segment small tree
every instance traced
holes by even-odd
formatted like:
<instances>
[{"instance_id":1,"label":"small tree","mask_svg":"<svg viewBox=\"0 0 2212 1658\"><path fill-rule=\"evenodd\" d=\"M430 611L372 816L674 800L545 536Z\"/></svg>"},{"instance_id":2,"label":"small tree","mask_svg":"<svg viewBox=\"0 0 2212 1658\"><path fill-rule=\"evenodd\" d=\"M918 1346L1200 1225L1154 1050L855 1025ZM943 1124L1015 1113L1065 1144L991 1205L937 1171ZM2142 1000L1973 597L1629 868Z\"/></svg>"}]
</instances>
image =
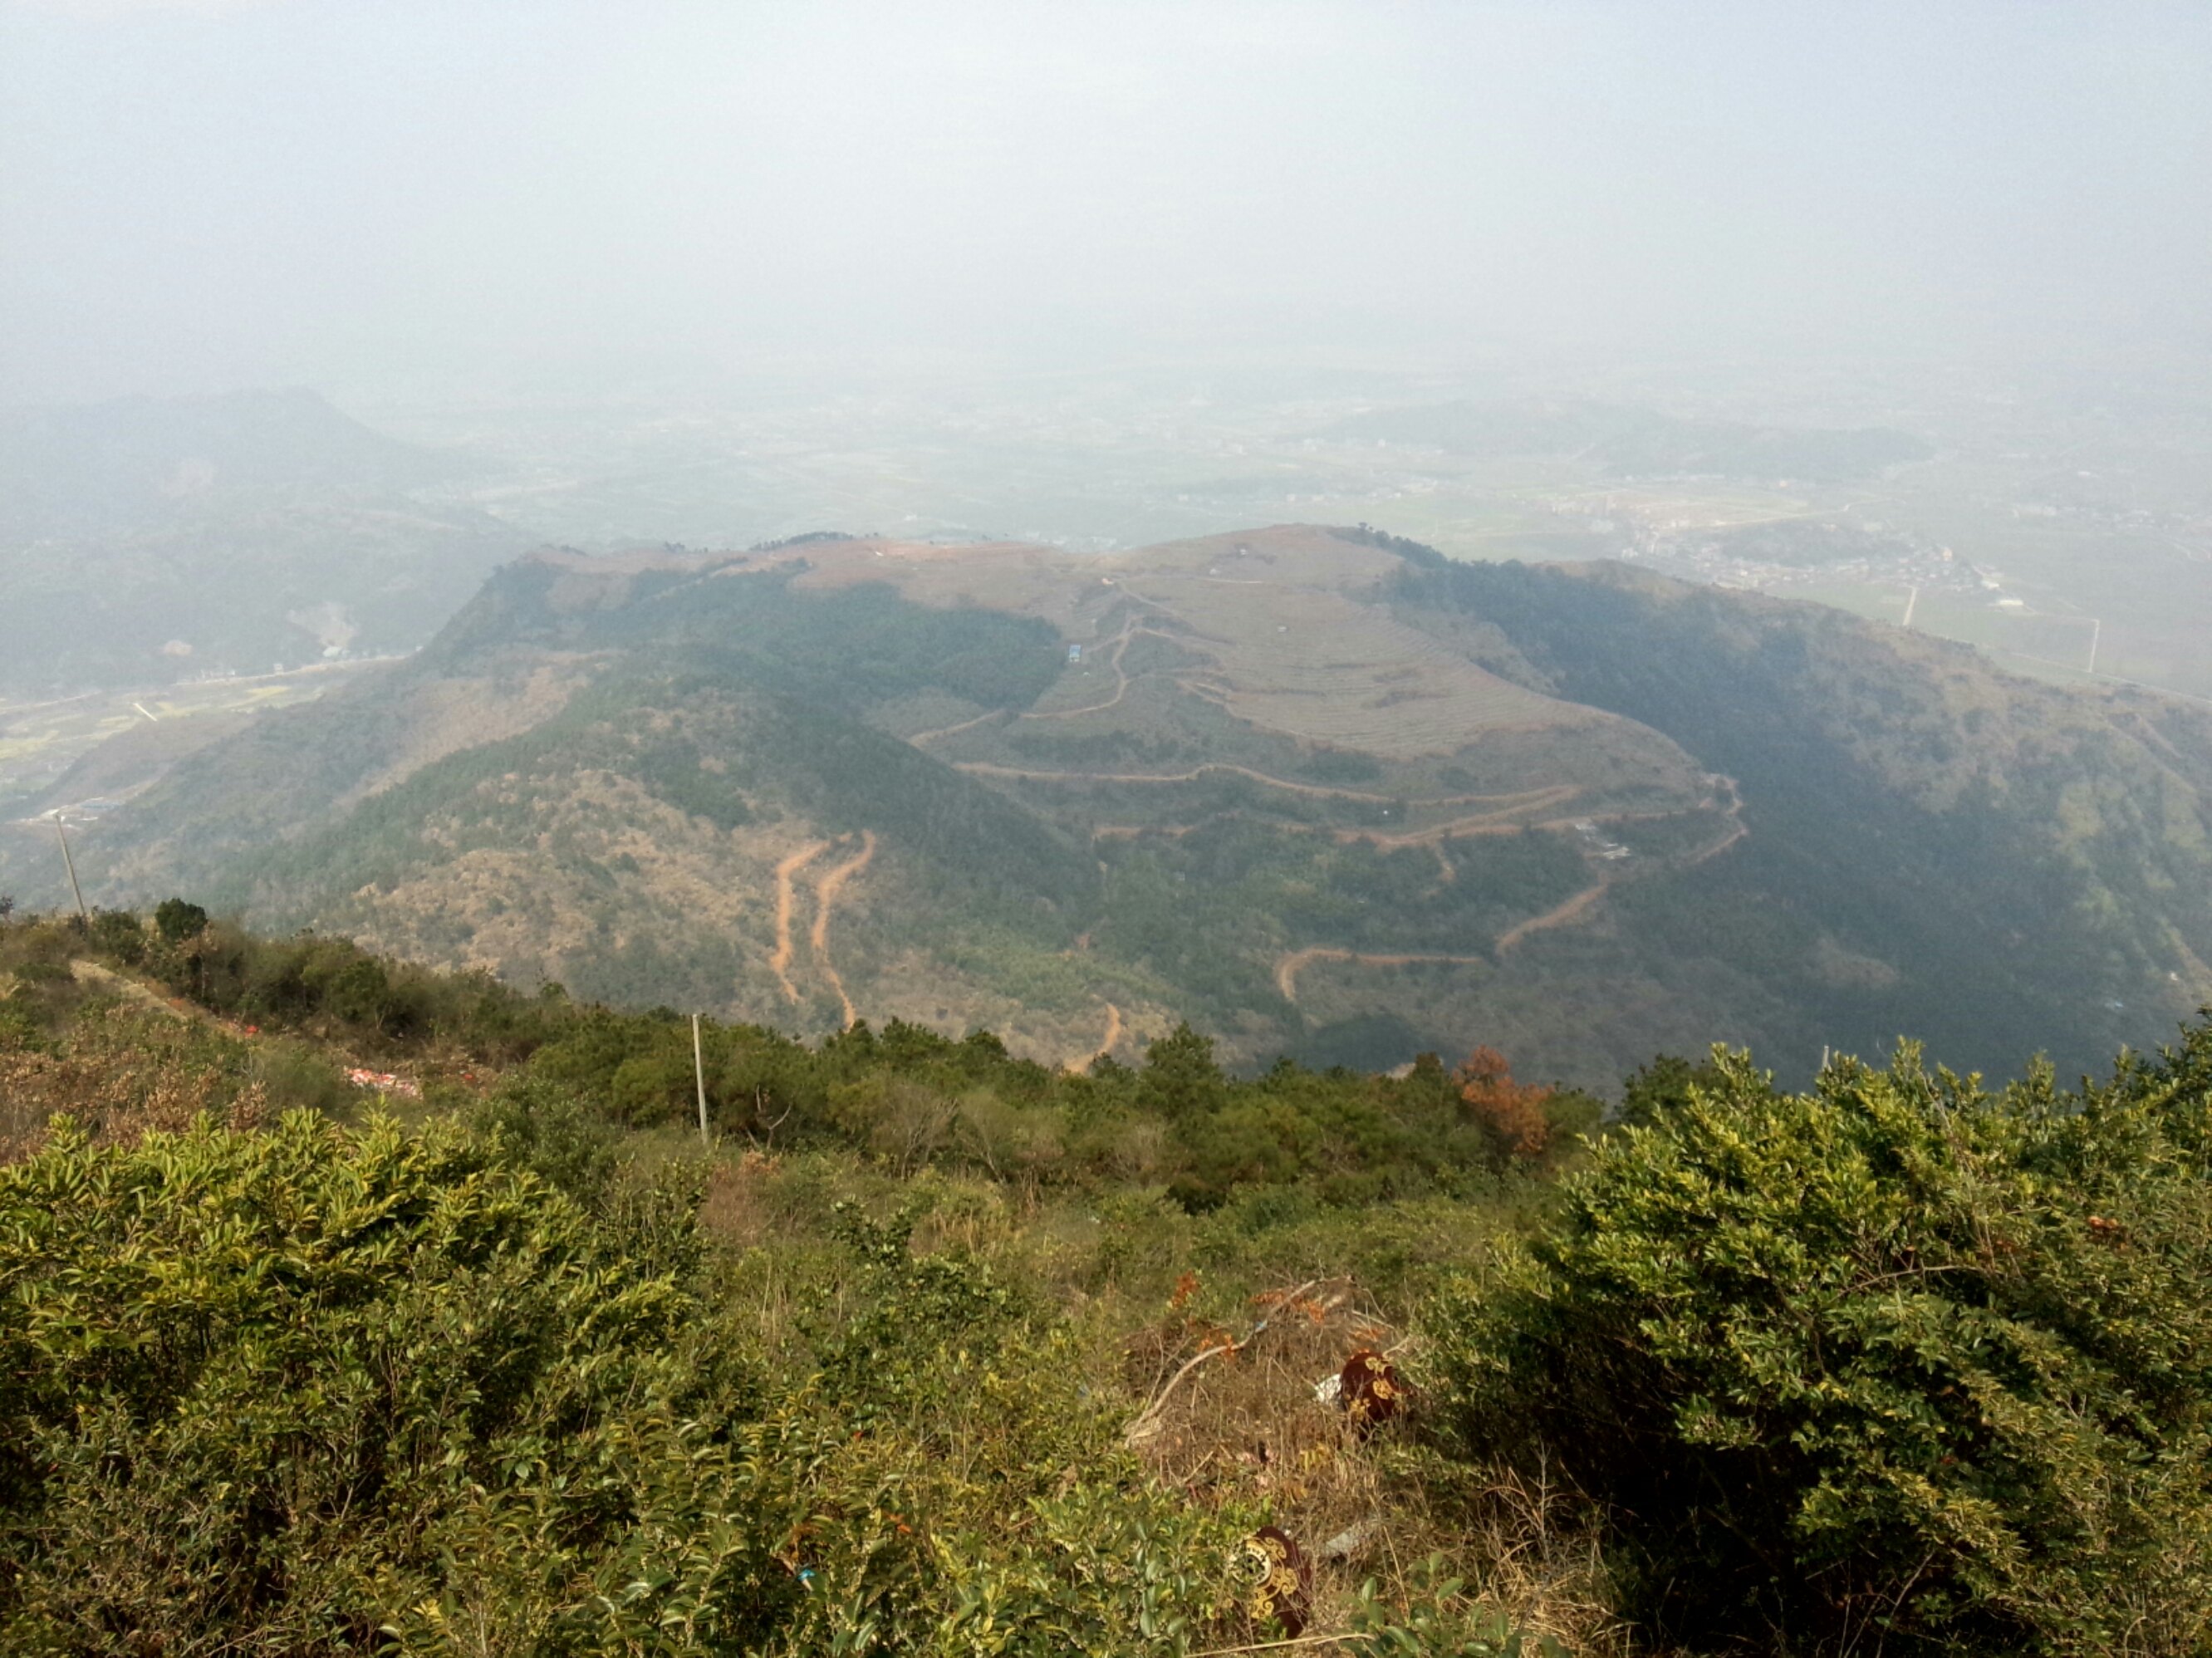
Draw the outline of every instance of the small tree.
<instances>
[{"instance_id":1,"label":"small tree","mask_svg":"<svg viewBox=\"0 0 2212 1658\"><path fill-rule=\"evenodd\" d=\"M1175 1122L1217 1114L1228 1102L1228 1084L1215 1060L1213 1040L1196 1031L1186 1021L1168 1035L1149 1044L1138 1085L1139 1106Z\"/></svg>"},{"instance_id":2,"label":"small tree","mask_svg":"<svg viewBox=\"0 0 2212 1658\"><path fill-rule=\"evenodd\" d=\"M198 936L208 926L209 916L204 908L177 896L162 902L156 908L155 917L156 928L164 942L173 945Z\"/></svg>"},{"instance_id":3,"label":"small tree","mask_svg":"<svg viewBox=\"0 0 2212 1658\"><path fill-rule=\"evenodd\" d=\"M1481 1046L1475 1048L1455 1074L1462 1101L1472 1116L1492 1133L1508 1154L1528 1159L1541 1156L1550 1144L1552 1126L1542 1107L1553 1090L1541 1084L1522 1085L1515 1082L1505 1058L1494 1048Z\"/></svg>"},{"instance_id":4,"label":"small tree","mask_svg":"<svg viewBox=\"0 0 2212 1658\"><path fill-rule=\"evenodd\" d=\"M94 912L89 933L94 946L104 954L131 965L143 961L146 948L143 929L137 915L128 911L104 910Z\"/></svg>"}]
</instances>

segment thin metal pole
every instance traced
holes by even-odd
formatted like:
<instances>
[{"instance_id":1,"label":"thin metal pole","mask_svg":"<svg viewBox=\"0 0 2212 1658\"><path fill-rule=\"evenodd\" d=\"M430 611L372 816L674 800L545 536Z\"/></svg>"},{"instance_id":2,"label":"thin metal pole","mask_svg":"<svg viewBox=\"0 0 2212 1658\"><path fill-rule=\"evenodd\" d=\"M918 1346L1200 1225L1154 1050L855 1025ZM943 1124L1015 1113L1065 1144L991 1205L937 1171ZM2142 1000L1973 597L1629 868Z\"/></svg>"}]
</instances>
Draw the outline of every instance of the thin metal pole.
<instances>
[{"instance_id":1,"label":"thin metal pole","mask_svg":"<svg viewBox=\"0 0 2212 1658\"><path fill-rule=\"evenodd\" d=\"M703 1061L700 1029L700 1016L695 1012L692 1016L692 1029L695 1053L695 1076L696 1083L698 1123L702 1145L709 1145L707 1098L703 1076Z\"/></svg>"},{"instance_id":2,"label":"thin metal pole","mask_svg":"<svg viewBox=\"0 0 2212 1658\"><path fill-rule=\"evenodd\" d=\"M82 895L67 840L63 818L58 811L54 819L70 880L81 918L88 925L89 916Z\"/></svg>"}]
</instances>

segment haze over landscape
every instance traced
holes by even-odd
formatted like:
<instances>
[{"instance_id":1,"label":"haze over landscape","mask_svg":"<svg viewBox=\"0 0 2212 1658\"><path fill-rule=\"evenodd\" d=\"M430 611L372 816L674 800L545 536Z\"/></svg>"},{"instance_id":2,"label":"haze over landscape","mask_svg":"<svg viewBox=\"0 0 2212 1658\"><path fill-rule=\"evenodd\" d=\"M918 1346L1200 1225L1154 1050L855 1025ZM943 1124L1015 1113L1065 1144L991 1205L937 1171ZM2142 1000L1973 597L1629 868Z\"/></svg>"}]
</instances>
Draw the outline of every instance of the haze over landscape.
<instances>
[{"instance_id":1,"label":"haze over landscape","mask_svg":"<svg viewBox=\"0 0 2212 1658\"><path fill-rule=\"evenodd\" d=\"M2212 1652L2212 11L2167 4L830 4L0 0L0 1647L51 1652L1202 1652L1299 1638L1344 1653Z\"/></svg>"}]
</instances>

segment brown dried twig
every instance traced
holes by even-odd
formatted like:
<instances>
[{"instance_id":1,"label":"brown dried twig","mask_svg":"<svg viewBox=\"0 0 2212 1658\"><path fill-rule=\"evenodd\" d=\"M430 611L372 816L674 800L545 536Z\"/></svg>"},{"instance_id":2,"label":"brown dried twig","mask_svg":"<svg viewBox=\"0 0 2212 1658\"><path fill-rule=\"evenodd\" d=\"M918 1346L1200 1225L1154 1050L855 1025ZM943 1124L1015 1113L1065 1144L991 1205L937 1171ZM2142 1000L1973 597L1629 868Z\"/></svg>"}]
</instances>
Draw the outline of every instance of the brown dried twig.
<instances>
[{"instance_id":1,"label":"brown dried twig","mask_svg":"<svg viewBox=\"0 0 2212 1658\"><path fill-rule=\"evenodd\" d=\"M1315 1278L1285 1293L1272 1297L1273 1306L1242 1339L1208 1345L1182 1364L1124 1429L1124 1442L1133 1448L1158 1435L1164 1424L1164 1412L1175 1392L1186 1378L1212 1359L1246 1350L1267 1329L1281 1309L1295 1305L1308 1293L1327 1280Z\"/></svg>"}]
</instances>

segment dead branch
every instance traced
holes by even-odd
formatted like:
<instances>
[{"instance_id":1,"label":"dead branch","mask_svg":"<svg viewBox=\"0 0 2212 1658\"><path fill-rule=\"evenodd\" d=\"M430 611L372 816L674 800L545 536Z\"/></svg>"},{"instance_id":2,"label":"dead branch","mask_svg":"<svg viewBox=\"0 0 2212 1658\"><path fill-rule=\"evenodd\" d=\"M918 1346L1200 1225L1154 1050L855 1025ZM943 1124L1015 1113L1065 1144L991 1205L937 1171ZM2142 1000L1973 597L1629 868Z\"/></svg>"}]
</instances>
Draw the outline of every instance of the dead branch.
<instances>
[{"instance_id":1,"label":"dead branch","mask_svg":"<svg viewBox=\"0 0 2212 1658\"><path fill-rule=\"evenodd\" d=\"M1124 1442L1133 1448L1156 1436L1164 1425L1165 1408L1177 1388L1191 1374L1210 1360L1225 1354L1236 1354L1249 1347L1269 1327L1279 1311L1293 1304L1327 1279L1314 1278L1274 1298L1271 1309L1241 1340L1225 1342L1205 1347L1184 1363L1152 1396L1146 1406L1124 1429Z\"/></svg>"}]
</instances>

